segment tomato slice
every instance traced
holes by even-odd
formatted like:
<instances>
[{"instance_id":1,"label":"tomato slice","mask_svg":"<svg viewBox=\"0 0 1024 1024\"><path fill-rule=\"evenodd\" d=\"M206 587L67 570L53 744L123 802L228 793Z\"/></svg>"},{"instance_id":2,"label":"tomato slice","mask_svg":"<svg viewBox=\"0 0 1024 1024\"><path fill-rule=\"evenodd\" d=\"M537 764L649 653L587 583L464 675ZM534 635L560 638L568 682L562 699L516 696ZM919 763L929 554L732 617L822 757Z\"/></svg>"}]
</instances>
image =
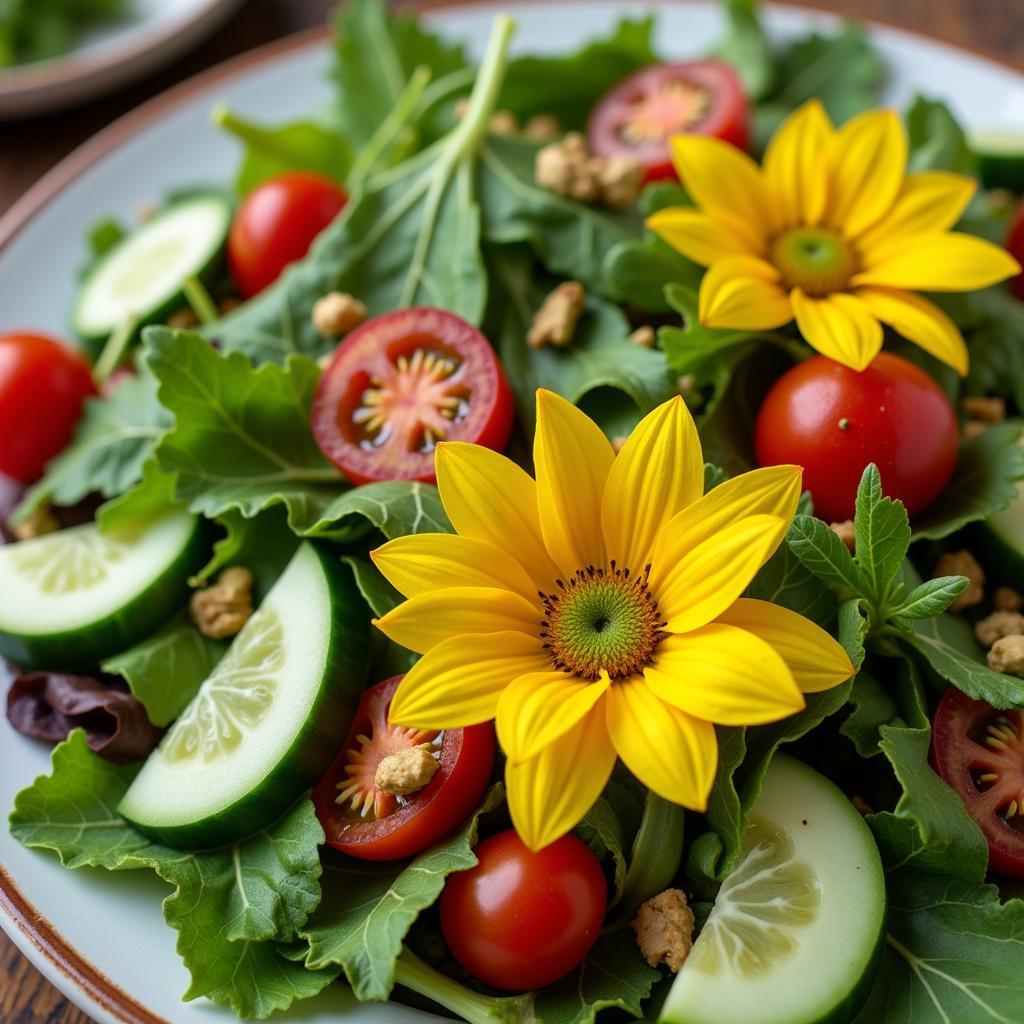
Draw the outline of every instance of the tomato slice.
<instances>
[{"instance_id":1,"label":"tomato slice","mask_svg":"<svg viewBox=\"0 0 1024 1024\"><path fill-rule=\"evenodd\" d=\"M1010 228L1006 243L1006 247L1010 253L1020 263L1024 266L1024 198L1018 205L1012 219ZM1010 282L1011 288L1017 297L1024 301L1024 272Z\"/></svg>"},{"instance_id":2,"label":"tomato slice","mask_svg":"<svg viewBox=\"0 0 1024 1024\"><path fill-rule=\"evenodd\" d=\"M1000 711L985 702L972 699L951 686L941 700L933 718L932 763L943 780L961 796L970 815L981 829L989 845L989 865L992 870L1012 877L1024 877L1024 713L1018 710Z\"/></svg>"},{"instance_id":3,"label":"tomato slice","mask_svg":"<svg viewBox=\"0 0 1024 1024\"><path fill-rule=\"evenodd\" d=\"M402 676L393 677L372 687L364 695L349 734L338 757L312 793L317 814L329 845L356 858L378 861L402 859L420 853L460 825L478 805L490 778L495 752L494 728L489 724L438 732L392 727L387 720L389 706ZM429 743L440 767L426 787L405 797L391 795L378 789L374 780L379 762L388 755Z\"/></svg>"},{"instance_id":4,"label":"tomato slice","mask_svg":"<svg viewBox=\"0 0 1024 1024\"><path fill-rule=\"evenodd\" d=\"M406 479L434 482L434 450L439 440L462 440L501 450L508 441L514 421L514 401L505 375L490 343L475 327L448 311L426 307L406 309L371 319L352 332L339 346L318 385L311 413L312 432L322 452L355 484L381 480Z\"/></svg>"},{"instance_id":5,"label":"tomato slice","mask_svg":"<svg viewBox=\"0 0 1024 1024\"><path fill-rule=\"evenodd\" d=\"M647 181L675 176L669 145L671 137L680 134L696 134L716 137L743 149L747 148L749 133L749 112L739 78L730 65L718 60L706 60L654 65L633 74L617 84L599 100L590 117L587 133L591 150L599 156L610 157L626 153L640 160L647 169Z\"/></svg>"}]
</instances>

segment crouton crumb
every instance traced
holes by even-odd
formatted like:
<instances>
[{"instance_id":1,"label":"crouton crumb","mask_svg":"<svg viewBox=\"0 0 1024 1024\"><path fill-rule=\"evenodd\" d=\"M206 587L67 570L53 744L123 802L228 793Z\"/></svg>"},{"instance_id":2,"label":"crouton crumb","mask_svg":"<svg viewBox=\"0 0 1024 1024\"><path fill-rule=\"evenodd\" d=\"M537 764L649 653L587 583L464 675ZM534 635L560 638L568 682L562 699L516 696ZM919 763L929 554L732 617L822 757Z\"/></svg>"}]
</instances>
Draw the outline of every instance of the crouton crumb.
<instances>
[{"instance_id":1,"label":"crouton crumb","mask_svg":"<svg viewBox=\"0 0 1024 1024\"><path fill-rule=\"evenodd\" d=\"M656 332L652 326L646 325L638 328L630 334L629 338L630 342L641 347L652 348L656 346Z\"/></svg>"},{"instance_id":2,"label":"crouton crumb","mask_svg":"<svg viewBox=\"0 0 1024 1024\"><path fill-rule=\"evenodd\" d=\"M433 755L429 745L422 745L405 749L387 756L380 761L375 772L375 784L378 789L390 795L403 796L419 791L430 783L439 768L439 762Z\"/></svg>"},{"instance_id":3,"label":"crouton crumb","mask_svg":"<svg viewBox=\"0 0 1024 1024\"><path fill-rule=\"evenodd\" d=\"M965 397L961 403L962 411L971 419L986 424L997 424L1003 422L1006 417L1006 403L1002 398L994 397L976 397Z\"/></svg>"},{"instance_id":4,"label":"crouton crumb","mask_svg":"<svg viewBox=\"0 0 1024 1024\"><path fill-rule=\"evenodd\" d=\"M334 338L343 336L365 321L367 314L367 309L364 303L349 294L340 292L331 292L317 300L312 310L312 321L315 328L323 337Z\"/></svg>"},{"instance_id":5,"label":"crouton crumb","mask_svg":"<svg viewBox=\"0 0 1024 1024\"><path fill-rule=\"evenodd\" d=\"M557 117L549 114L538 114L529 118L524 128L524 133L527 139L537 142L544 142L559 139L564 133L564 127Z\"/></svg>"},{"instance_id":6,"label":"crouton crumb","mask_svg":"<svg viewBox=\"0 0 1024 1024\"><path fill-rule=\"evenodd\" d=\"M628 154L621 154L608 159L597 167L601 201L607 206L616 210L627 210L637 201L644 182L645 168L636 158Z\"/></svg>"},{"instance_id":7,"label":"crouton crumb","mask_svg":"<svg viewBox=\"0 0 1024 1024\"><path fill-rule=\"evenodd\" d=\"M841 522L834 522L830 524L830 528L839 538L852 554L855 549L855 526L853 520L846 520Z\"/></svg>"},{"instance_id":8,"label":"crouton crumb","mask_svg":"<svg viewBox=\"0 0 1024 1024\"><path fill-rule=\"evenodd\" d=\"M693 944L694 915L688 905L685 894L679 889L668 889L643 903L631 925L636 934L638 945L643 956L652 968L664 963L674 972L678 972L688 955Z\"/></svg>"},{"instance_id":9,"label":"crouton crumb","mask_svg":"<svg viewBox=\"0 0 1024 1024\"><path fill-rule=\"evenodd\" d=\"M527 337L528 344L533 348L539 348L549 344L559 347L565 347L571 343L586 302L586 291L583 285L573 280L561 284L548 295L535 315Z\"/></svg>"},{"instance_id":10,"label":"crouton crumb","mask_svg":"<svg viewBox=\"0 0 1024 1024\"><path fill-rule=\"evenodd\" d=\"M1000 638L996 641L989 652L987 658L989 667L996 671L1024 678L1024 635L1011 635Z\"/></svg>"},{"instance_id":11,"label":"crouton crumb","mask_svg":"<svg viewBox=\"0 0 1024 1024\"><path fill-rule=\"evenodd\" d=\"M1024 608L1024 597L1014 588L1007 586L1000 586L995 591L993 598L993 605L997 610L1006 611L1019 611Z\"/></svg>"},{"instance_id":12,"label":"crouton crumb","mask_svg":"<svg viewBox=\"0 0 1024 1024\"><path fill-rule=\"evenodd\" d=\"M1024 635L1024 615L1014 611L997 610L981 620L975 625L975 634L979 642L987 648L993 646L997 640L1010 635Z\"/></svg>"},{"instance_id":13,"label":"crouton crumb","mask_svg":"<svg viewBox=\"0 0 1024 1024\"><path fill-rule=\"evenodd\" d=\"M586 203L601 202L614 209L626 210L636 202L644 181L644 167L633 157L625 153L608 159L592 155L583 134L572 131L560 141L551 143L538 151L535 164L535 176L539 185L555 193Z\"/></svg>"},{"instance_id":14,"label":"crouton crumb","mask_svg":"<svg viewBox=\"0 0 1024 1024\"><path fill-rule=\"evenodd\" d=\"M193 594L190 603L190 612L195 625L204 635L214 639L224 639L236 635L253 614L252 597L253 575L247 568L236 566L223 570L215 584Z\"/></svg>"},{"instance_id":15,"label":"crouton crumb","mask_svg":"<svg viewBox=\"0 0 1024 1024\"><path fill-rule=\"evenodd\" d=\"M968 578L969 585L950 606L949 611L957 613L983 602L985 577L983 569L974 557L969 551L962 549L954 552L947 552L941 556L935 566L933 578L944 576L964 576Z\"/></svg>"}]
</instances>

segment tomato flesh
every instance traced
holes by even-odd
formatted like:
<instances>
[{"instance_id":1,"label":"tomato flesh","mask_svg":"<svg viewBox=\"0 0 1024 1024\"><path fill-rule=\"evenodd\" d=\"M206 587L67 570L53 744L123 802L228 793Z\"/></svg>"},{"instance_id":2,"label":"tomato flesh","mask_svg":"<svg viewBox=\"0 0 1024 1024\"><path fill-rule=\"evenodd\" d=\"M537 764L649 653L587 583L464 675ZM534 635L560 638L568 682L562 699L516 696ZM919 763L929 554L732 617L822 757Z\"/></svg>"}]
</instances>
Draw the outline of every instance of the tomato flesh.
<instances>
[{"instance_id":1,"label":"tomato flesh","mask_svg":"<svg viewBox=\"0 0 1024 1024\"><path fill-rule=\"evenodd\" d=\"M1012 219L1009 233L1007 238L1006 247L1009 253L1024 267L1024 198L1018 205ZM1011 287L1016 296L1024 302L1024 272L1011 281Z\"/></svg>"},{"instance_id":2,"label":"tomato flesh","mask_svg":"<svg viewBox=\"0 0 1024 1024\"><path fill-rule=\"evenodd\" d=\"M570 834L537 852L530 851L512 829L481 842L475 849L479 864L470 870L449 875L440 902L440 919L445 941L457 961L471 974L490 985L508 991L537 990L560 979L583 961L599 936L607 905L607 885L598 859L582 841Z\"/></svg>"},{"instance_id":3,"label":"tomato flesh","mask_svg":"<svg viewBox=\"0 0 1024 1024\"><path fill-rule=\"evenodd\" d=\"M670 147L671 137L681 134L695 134L716 137L743 149L748 146L749 128L748 108L738 76L727 63L713 59L699 61L659 64L638 71L617 84L599 100L590 117L587 132L590 148L595 154L605 157L628 154L640 160L647 170L646 181L674 177Z\"/></svg>"},{"instance_id":4,"label":"tomato flesh","mask_svg":"<svg viewBox=\"0 0 1024 1024\"><path fill-rule=\"evenodd\" d=\"M463 440L501 451L507 442L513 426L514 404L510 387L492 347L475 327L448 311L430 308L411 308L371 319L349 334L339 346L318 385L311 412L312 432L322 452L354 483L400 479L434 482L434 450L439 440Z\"/></svg>"},{"instance_id":5,"label":"tomato flesh","mask_svg":"<svg viewBox=\"0 0 1024 1024\"><path fill-rule=\"evenodd\" d=\"M347 195L336 183L324 176L309 172L292 172L274 177L255 188L245 199L234 216L229 233L227 250L230 272L241 294L248 299L276 280L287 265L305 256L317 235L332 222L345 206Z\"/></svg>"},{"instance_id":6,"label":"tomato flesh","mask_svg":"<svg viewBox=\"0 0 1024 1024\"><path fill-rule=\"evenodd\" d=\"M51 337L39 334L11 333L0 337L0 473L27 484L41 477L47 463L64 449L71 439L87 398L96 394L89 364L81 354Z\"/></svg>"},{"instance_id":7,"label":"tomato flesh","mask_svg":"<svg viewBox=\"0 0 1024 1024\"><path fill-rule=\"evenodd\" d=\"M883 352L861 373L819 355L787 371L770 390L759 411L755 431L756 454L760 465L798 464L804 468L804 485L813 495L816 514L828 522L852 519L857 486L868 463L877 464L886 495L902 501L912 517L933 502L949 481L956 465L959 437L955 411L942 389L925 371L901 357Z\"/></svg>"},{"instance_id":8,"label":"tomato flesh","mask_svg":"<svg viewBox=\"0 0 1024 1024\"><path fill-rule=\"evenodd\" d=\"M989 865L992 870L1013 877L1024 877L1024 714L1019 710L1000 711L985 702L972 699L951 686L940 702L933 719L932 762L939 775L961 797L971 817L981 829L989 845Z\"/></svg>"},{"instance_id":9,"label":"tomato flesh","mask_svg":"<svg viewBox=\"0 0 1024 1024\"><path fill-rule=\"evenodd\" d=\"M477 806L489 781L495 750L494 732L490 724L437 732L399 728L388 725L387 716L393 695L403 677L395 676L367 690L339 756L312 793L327 844L351 856L376 861L403 859L419 853L459 826ZM439 766L432 780L422 789L405 797L384 793L373 784L378 763L387 756L423 744L430 744Z\"/></svg>"}]
</instances>

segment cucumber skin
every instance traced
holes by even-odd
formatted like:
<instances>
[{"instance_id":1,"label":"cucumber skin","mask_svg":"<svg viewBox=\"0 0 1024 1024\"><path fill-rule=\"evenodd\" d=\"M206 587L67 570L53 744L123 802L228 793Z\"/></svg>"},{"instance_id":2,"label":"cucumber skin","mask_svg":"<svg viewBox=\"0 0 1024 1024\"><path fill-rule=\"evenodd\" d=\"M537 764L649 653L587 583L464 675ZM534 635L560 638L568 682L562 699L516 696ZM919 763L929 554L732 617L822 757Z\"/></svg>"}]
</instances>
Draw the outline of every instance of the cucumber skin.
<instances>
[{"instance_id":1,"label":"cucumber skin","mask_svg":"<svg viewBox=\"0 0 1024 1024\"><path fill-rule=\"evenodd\" d=\"M138 822L118 809L125 819L143 834L164 845L183 850L208 850L241 841L278 820L323 774L331 764L348 733L365 689L369 646L369 616L350 569L312 544L332 595L331 637L323 680L303 726L290 747L258 785L230 807L204 819L176 826L153 826Z\"/></svg>"},{"instance_id":2,"label":"cucumber skin","mask_svg":"<svg viewBox=\"0 0 1024 1024\"><path fill-rule=\"evenodd\" d=\"M24 670L90 671L111 656L121 653L158 630L185 605L191 592L188 581L209 559L211 536L207 522L197 515L192 534L177 557L159 577L127 605L106 618L81 629L63 633L27 636L0 631L0 655Z\"/></svg>"},{"instance_id":3,"label":"cucumber skin","mask_svg":"<svg viewBox=\"0 0 1024 1024\"><path fill-rule=\"evenodd\" d=\"M80 284L70 314L70 328L84 351L94 359L98 358L112 332L101 333L89 332L81 329L79 315L81 300L97 271L121 244L129 241L138 230L144 230L146 225L142 225L100 258ZM204 265L197 269L195 276L205 284L211 284L219 278L226 265L226 245L232 219L231 205L226 198L216 193L195 193L184 196L161 211L158 217L174 210L175 206L199 198L211 197L223 202L227 213L227 217L223 241ZM183 291L180 289L163 304L138 319L132 332L133 341L139 338L144 327L164 323L169 315L187 304Z\"/></svg>"}]
</instances>

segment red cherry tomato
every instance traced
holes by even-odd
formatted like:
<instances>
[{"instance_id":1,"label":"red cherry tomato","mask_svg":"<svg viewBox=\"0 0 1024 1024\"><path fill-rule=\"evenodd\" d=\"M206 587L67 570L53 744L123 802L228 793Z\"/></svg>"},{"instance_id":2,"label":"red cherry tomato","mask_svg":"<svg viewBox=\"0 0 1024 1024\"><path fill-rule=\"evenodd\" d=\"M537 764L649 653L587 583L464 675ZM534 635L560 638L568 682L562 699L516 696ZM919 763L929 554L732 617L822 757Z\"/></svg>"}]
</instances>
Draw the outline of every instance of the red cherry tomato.
<instances>
[{"instance_id":1,"label":"red cherry tomato","mask_svg":"<svg viewBox=\"0 0 1024 1024\"><path fill-rule=\"evenodd\" d=\"M861 373L819 355L792 368L777 381L763 402L756 421L755 444L759 465L797 464L804 467L804 485L813 495L816 513L827 521L842 521L853 517L856 490L864 469L872 462L878 466L886 494L903 502L911 516L927 508L950 480L957 460L958 432L955 411L945 394L929 374L905 359L883 352Z\"/></svg>"},{"instance_id":2,"label":"red cherry tomato","mask_svg":"<svg viewBox=\"0 0 1024 1024\"><path fill-rule=\"evenodd\" d=\"M1024 198L1018 205L1012 221L1006 244L1009 253L1024 267ZM1024 302L1024 273L1011 280L1011 287L1017 296Z\"/></svg>"},{"instance_id":3,"label":"red cherry tomato","mask_svg":"<svg viewBox=\"0 0 1024 1024\"><path fill-rule=\"evenodd\" d=\"M989 865L992 870L1012 877L1024 877L1024 715L1020 710L1000 711L982 701L974 700L951 686L942 698L934 715L931 754L933 765L940 776L961 797L970 815L981 829L989 845Z\"/></svg>"},{"instance_id":4,"label":"red cherry tomato","mask_svg":"<svg viewBox=\"0 0 1024 1024\"><path fill-rule=\"evenodd\" d=\"M479 862L475 868L449 876L440 901L440 919L445 940L455 959L471 974L495 988L512 991L538 989L557 981L583 961L598 938L606 910L607 885L598 859L584 843L570 833L538 852L531 852L512 829L485 840L474 849Z\"/></svg>"},{"instance_id":5,"label":"red cherry tomato","mask_svg":"<svg viewBox=\"0 0 1024 1024\"><path fill-rule=\"evenodd\" d=\"M402 676L393 677L372 687L364 695L349 734L337 759L313 792L314 805L330 846L357 858L378 861L402 859L423 851L461 824L478 804L490 778L496 748L492 725L488 724L438 732L391 727L386 720L391 700ZM384 793L374 784L377 767L386 756L423 744L430 744L439 767L432 780L422 789L405 797Z\"/></svg>"},{"instance_id":6,"label":"red cherry tomato","mask_svg":"<svg viewBox=\"0 0 1024 1024\"><path fill-rule=\"evenodd\" d=\"M433 308L414 308L379 316L351 332L337 349L319 383L311 411L312 432L322 452L355 484L399 478L434 482L434 450L439 440L463 440L501 451L509 439L514 419L514 402L506 377L490 344L476 328L452 313Z\"/></svg>"},{"instance_id":7,"label":"red cherry tomato","mask_svg":"<svg viewBox=\"0 0 1024 1024\"><path fill-rule=\"evenodd\" d=\"M96 394L89 364L81 354L52 338L38 334L13 333L0 336L0 472L24 483L32 483L41 476L47 463L69 443L81 414L85 399Z\"/></svg>"},{"instance_id":8,"label":"red cherry tomato","mask_svg":"<svg viewBox=\"0 0 1024 1024\"><path fill-rule=\"evenodd\" d=\"M317 235L335 219L347 201L346 193L329 178L310 172L295 172L278 175L258 186L247 196L234 216L228 239L228 260L232 276L244 298L251 297L275 281L287 265L305 256Z\"/></svg>"},{"instance_id":9,"label":"red cherry tomato","mask_svg":"<svg viewBox=\"0 0 1024 1024\"><path fill-rule=\"evenodd\" d=\"M640 160L647 169L647 181L675 176L669 145L672 135L696 134L716 137L745 150L748 144L749 126L748 106L737 74L728 64L714 59L655 65L636 72L617 84L599 100L590 117L587 132L590 148L595 154L605 157L628 154Z\"/></svg>"}]
</instances>

